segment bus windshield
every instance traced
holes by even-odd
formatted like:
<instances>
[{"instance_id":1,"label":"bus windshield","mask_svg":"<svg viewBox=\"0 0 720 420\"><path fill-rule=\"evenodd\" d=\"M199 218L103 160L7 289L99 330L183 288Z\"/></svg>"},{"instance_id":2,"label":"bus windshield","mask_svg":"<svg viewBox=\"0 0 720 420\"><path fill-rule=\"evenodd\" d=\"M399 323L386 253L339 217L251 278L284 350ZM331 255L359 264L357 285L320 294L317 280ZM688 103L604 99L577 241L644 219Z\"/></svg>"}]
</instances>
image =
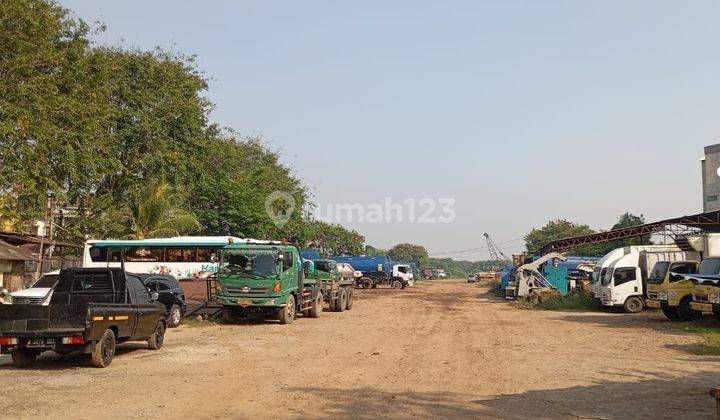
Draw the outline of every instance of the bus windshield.
<instances>
[{"instance_id":1,"label":"bus windshield","mask_svg":"<svg viewBox=\"0 0 720 420\"><path fill-rule=\"evenodd\" d=\"M259 276L263 277L273 275L277 273L277 252L270 250L230 250L223 252L220 267L220 273L228 275L255 276Z\"/></svg>"}]
</instances>

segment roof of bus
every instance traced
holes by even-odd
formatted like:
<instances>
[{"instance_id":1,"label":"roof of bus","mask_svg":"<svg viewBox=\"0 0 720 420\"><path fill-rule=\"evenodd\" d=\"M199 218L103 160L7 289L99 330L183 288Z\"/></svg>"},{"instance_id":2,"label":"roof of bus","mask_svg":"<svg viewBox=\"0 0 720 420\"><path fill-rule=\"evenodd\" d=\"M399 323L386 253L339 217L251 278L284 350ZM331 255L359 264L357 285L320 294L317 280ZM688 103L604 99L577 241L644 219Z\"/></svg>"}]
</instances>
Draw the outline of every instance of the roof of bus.
<instances>
[{"instance_id":1,"label":"roof of bus","mask_svg":"<svg viewBox=\"0 0 720 420\"><path fill-rule=\"evenodd\" d=\"M90 240L86 241L87 245L103 247L112 246L176 246L180 245L203 246L224 246L230 243L243 243L254 240L250 239L226 236L185 236L181 237L161 238L156 238L140 240Z\"/></svg>"}]
</instances>

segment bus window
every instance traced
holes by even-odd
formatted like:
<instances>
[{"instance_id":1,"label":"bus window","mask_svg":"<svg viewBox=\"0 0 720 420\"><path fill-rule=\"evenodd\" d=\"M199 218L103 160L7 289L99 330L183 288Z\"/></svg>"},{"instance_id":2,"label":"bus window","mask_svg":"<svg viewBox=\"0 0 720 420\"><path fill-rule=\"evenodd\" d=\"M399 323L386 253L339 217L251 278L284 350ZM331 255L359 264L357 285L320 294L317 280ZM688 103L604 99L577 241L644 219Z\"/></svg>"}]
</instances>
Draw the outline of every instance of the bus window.
<instances>
[{"instance_id":1,"label":"bus window","mask_svg":"<svg viewBox=\"0 0 720 420\"><path fill-rule=\"evenodd\" d=\"M195 247L189 248L167 248L165 262L196 262L195 253Z\"/></svg>"},{"instance_id":2,"label":"bus window","mask_svg":"<svg viewBox=\"0 0 720 420\"><path fill-rule=\"evenodd\" d=\"M217 262L218 248L197 248L197 262Z\"/></svg>"},{"instance_id":3,"label":"bus window","mask_svg":"<svg viewBox=\"0 0 720 420\"><path fill-rule=\"evenodd\" d=\"M160 247L134 247L126 249L125 254L125 262L159 262L164 260L164 249Z\"/></svg>"}]
</instances>

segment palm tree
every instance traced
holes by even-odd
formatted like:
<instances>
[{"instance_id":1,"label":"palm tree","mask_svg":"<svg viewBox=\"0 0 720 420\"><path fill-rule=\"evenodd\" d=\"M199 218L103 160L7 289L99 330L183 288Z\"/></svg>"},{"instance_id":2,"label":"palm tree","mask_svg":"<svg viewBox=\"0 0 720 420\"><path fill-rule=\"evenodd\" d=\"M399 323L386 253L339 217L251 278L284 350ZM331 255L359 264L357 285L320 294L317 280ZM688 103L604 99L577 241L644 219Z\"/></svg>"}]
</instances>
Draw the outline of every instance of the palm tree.
<instances>
[{"instance_id":1,"label":"palm tree","mask_svg":"<svg viewBox=\"0 0 720 420\"><path fill-rule=\"evenodd\" d=\"M137 202L126 213L126 225L131 231L125 235L123 239L140 239L175 236L186 233L196 231L202 226L194 214L174 205L179 199L177 194L167 182L160 180L152 180L140 191Z\"/></svg>"}]
</instances>

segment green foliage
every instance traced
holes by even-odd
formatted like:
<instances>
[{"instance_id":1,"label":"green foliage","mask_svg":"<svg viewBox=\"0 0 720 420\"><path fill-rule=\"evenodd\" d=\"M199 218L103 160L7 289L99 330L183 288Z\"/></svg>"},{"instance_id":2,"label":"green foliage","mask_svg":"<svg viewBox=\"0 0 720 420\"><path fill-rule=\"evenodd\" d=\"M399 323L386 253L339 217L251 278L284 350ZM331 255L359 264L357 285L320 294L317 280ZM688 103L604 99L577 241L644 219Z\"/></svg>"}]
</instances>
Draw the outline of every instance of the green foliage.
<instances>
[{"instance_id":1,"label":"green foliage","mask_svg":"<svg viewBox=\"0 0 720 420\"><path fill-rule=\"evenodd\" d=\"M364 254L368 256L380 256L380 257L388 255L388 251L384 249L374 247L370 245L366 245Z\"/></svg>"},{"instance_id":2,"label":"green foliage","mask_svg":"<svg viewBox=\"0 0 720 420\"><path fill-rule=\"evenodd\" d=\"M596 299L591 298L587 292L574 292L576 293L571 293L565 296L558 296L552 297L538 304L538 306L544 309L555 310L563 309L586 310L600 310L603 308L601 303Z\"/></svg>"},{"instance_id":3,"label":"green foliage","mask_svg":"<svg viewBox=\"0 0 720 420\"><path fill-rule=\"evenodd\" d=\"M322 255L326 256L335 255L358 255L362 254L363 239L361 235L355 231L349 231L341 226L318 221L305 222L303 230L295 240L307 248L318 249Z\"/></svg>"},{"instance_id":4,"label":"green foliage","mask_svg":"<svg viewBox=\"0 0 720 420\"><path fill-rule=\"evenodd\" d=\"M429 262L428 251L422 246L413 244L403 243L395 246L388 251L388 256L394 261L411 262L415 262L419 268L427 266Z\"/></svg>"}]
</instances>

